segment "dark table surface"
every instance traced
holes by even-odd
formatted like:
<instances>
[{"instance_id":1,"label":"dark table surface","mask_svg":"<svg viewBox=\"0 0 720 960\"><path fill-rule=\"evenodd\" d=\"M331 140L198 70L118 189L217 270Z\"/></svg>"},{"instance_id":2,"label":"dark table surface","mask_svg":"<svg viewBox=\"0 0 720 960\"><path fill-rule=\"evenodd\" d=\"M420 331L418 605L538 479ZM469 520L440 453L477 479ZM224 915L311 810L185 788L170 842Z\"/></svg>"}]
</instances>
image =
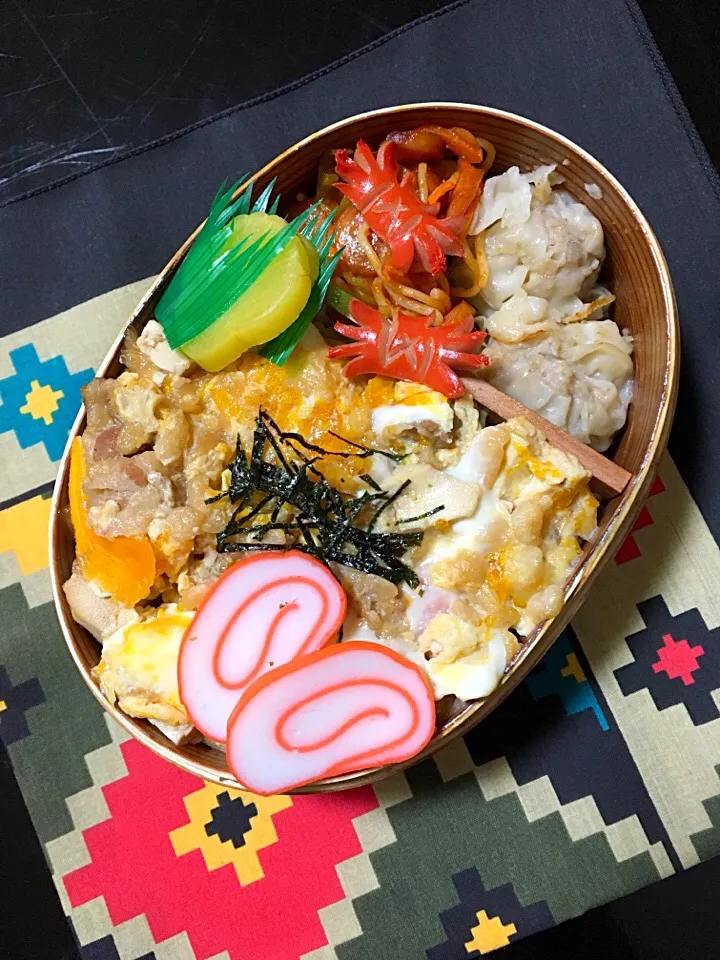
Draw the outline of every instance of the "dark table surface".
<instances>
[{"instance_id":1,"label":"dark table surface","mask_svg":"<svg viewBox=\"0 0 720 960\"><path fill-rule=\"evenodd\" d=\"M6 0L0 3L0 204L10 203L202 121L224 109L291 83L419 16L445 5L444 0L361 0L353 5L337 0L263 0L146 0L140 5L121 0ZM720 860L716 859L504 950L503 958L611 958L615 960L709 960L720 957L720 915L716 903L720 880ZM64 960L78 955L4 749L0 741L0 957L4 960ZM641 8L714 163L720 167L720 4L715 0L640 0Z\"/></svg>"}]
</instances>

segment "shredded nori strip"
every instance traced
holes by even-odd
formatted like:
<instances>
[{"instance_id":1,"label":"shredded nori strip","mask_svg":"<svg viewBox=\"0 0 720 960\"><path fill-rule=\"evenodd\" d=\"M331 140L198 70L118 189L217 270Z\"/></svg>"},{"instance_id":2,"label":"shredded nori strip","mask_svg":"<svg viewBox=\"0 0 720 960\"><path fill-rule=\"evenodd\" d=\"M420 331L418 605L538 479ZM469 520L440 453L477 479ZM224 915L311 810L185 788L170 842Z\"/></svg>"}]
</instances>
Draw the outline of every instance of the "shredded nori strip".
<instances>
[{"instance_id":1,"label":"shredded nori strip","mask_svg":"<svg viewBox=\"0 0 720 960\"><path fill-rule=\"evenodd\" d=\"M440 512L445 509L444 505L440 505L420 515L403 519L396 522L396 526L403 524L414 522L428 518Z\"/></svg>"},{"instance_id":2,"label":"shredded nori strip","mask_svg":"<svg viewBox=\"0 0 720 960\"><path fill-rule=\"evenodd\" d=\"M405 480L394 492L393 494L386 499L375 513L368 527L369 531L373 530L380 516L394 501L400 497L410 484L410 480Z\"/></svg>"},{"instance_id":3,"label":"shredded nori strip","mask_svg":"<svg viewBox=\"0 0 720 960\"><path fill-rule=\"evenodd\" d=\"M391 452L369 447L362 445L343 437L332 431L328 431L329 434L339 440L363 452L362 456L366 457L377 454L384 456L398 463L405 459L408 454L398 454Z\"/></svg>"},{"instance_id":4,"label":"shredded nori strip","mask_svg":"<svg viewBox=\"0 0 720 960\"><path fill-rule=\"evenodd\" d=\"M335 438L362 452L327 451L296 433L282 431L269 414L261 410L257 416L249 461L239 437L234 459L230 466L229 489L209 499L208 504L227 497L236 507L224 530L217 535L217 550L222 553L255 550L283 550L287 546L264 542L265 534L275 530L291 531L300 535L293 547L308 553L327 564L334 562L381 577L395 584L405 583L414 588L419 585L418 576L402 558L407 551L422 542L422 531L387 533L373 530L380 516L407 488L409 480L392 493L386 492L367 474L361 477L375 492L364 491L356 497L332 488L316 465L326 457L368 457L377 453L399 462L403 456L365 447L334 434ZM257 517L274 501L268 522L257 523ZM292 508L291 520L277 522L282 507ZM311 458L302 453L303 449L317 455ZM261 498L249 509L251 502L258 494ZM376 508L368 518L370 507Z\"/></svg>"},{"instance_id":5,"label":"shredded nori strip","mask_svg":"<svg viewBox=\"0 0 720 960\"><path fill-rule=\"evenodd\" d=\"M301 435L291 432L287 432L282 434L285 442L293 441L308 450L322 455L322 457L333 456L344 458L358 457L365 458L370 454L364 452L360 454L348 451L330 451L323 448L304 439Z\"/></svg>"},{"instance_id":6,"label":"shredded nori strip","mask_svg":"<svg viewBox=\"0 0 720 960\"><path fill-rule=\"evenodd\" d=\"M358 479L362 480L369 486L376 491L381 491L382 489L378 483L374 480L370 474L362 474Z\"/></svg>"}]
</instances>

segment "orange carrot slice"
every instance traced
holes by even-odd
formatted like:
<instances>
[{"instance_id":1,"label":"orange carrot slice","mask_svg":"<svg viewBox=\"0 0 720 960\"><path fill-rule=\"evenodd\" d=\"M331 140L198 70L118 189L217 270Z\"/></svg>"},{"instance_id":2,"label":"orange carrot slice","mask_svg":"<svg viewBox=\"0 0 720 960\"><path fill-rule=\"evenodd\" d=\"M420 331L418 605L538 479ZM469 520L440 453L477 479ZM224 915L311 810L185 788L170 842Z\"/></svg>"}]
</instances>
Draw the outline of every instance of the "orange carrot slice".
<instances>
[{"instance_id":1,"label":"orange carrot slice","mask_svg":"<svg viewBox=\"0 0 720 960\"><path fill-rule=\"evenodd\" d=\"M469 303L463 300L449 311L443 318L442 325L450 325L456 323L465 323L469 320L473 320L475 315L473 310Z\"/></svg>"},{"instance_id":2,"label":"orange carrot slice","mask_svg":"<svg viewBox=\"0 0 720 960\"><path fill-rule=\"evenodd\" d=\"M455 188L455 181L448 179L439 184L430 194L427 201L428 205L432 205L439 201L445 194Z\"/></svg>"},{"instance_id":3,"label":"orange carrot slice","mask_svg":"<svg viewBox=\"0 0 720 960\"><path fill-rule=\"evenodd\" d=\"M247 688L228 721L227 755L230 767L238 781L250 790L261 795L281 793L325 777L407 760L422 750L434 734L436 714L432 691L420 668L393 651L373 642L351 640L302 656L265 674Z\"/></svg>"},{"instance_id":4,"label":"orange carrot slice","mask_svg":"<svg viewBox=\"0 0 720 960\"><path fill-rule=\"evenodd\" d=\"M148 539L122 537L110 538L99 536L90 526L87 519L87 506L82 486L87 470L82 442L79 437L73 440L68 488L71 519L75 535L77 555L84 578L91 581L117 601L127 606L133 606L148 595L155 579L156 568L153 547Z\"/></svg>"},{"instance_id":5,"label":"orange carrot slice","mask_svg":"<svg viewBox=\"0 0 720 960\"><path fill-rule=\"evenodd\" d=\"M228 719L241 695L250 684L268 671L298 656L321 648L338 634L346 613L346 595L328 567L303 552L291 550L286 552L260 552L243 558L226 571L205 596L181 643L178 667L180 699L194 725L207 737L218 742L226 742Z\"/></svg>"},{"instance_id":6,"label":"orange carrot slice","mask_svg":"<svg viewBox=\"0 0 720 960\"><path fill-rule=\"evenodd\" d=\"M480 169L461 157L458 166L459 177L448 208L448 216L453 217L465 215L480 193L484 171Z\"/></svg>"}]
</instances>

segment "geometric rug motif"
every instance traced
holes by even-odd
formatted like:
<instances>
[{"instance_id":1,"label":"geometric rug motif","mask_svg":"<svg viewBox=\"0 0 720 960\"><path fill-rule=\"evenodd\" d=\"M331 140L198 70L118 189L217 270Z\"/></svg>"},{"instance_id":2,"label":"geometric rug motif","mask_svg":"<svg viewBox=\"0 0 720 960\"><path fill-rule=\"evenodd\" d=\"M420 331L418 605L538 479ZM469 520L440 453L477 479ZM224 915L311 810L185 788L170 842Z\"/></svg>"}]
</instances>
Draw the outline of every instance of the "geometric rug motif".
<instances>
[{"instance_id":1,"label":"geometric rug motif","mask_svg":"<svg viewBox=\"0 0 720 960\"><path fill-rule=\"evenodd\" d=\"M657 475L651 484L648 494L648 502L642 506L633 524L629 533L617 551L615 557L615 564L623 564L642 556L641 551L634 534L655 523L650 510L652 504L651 499L658 494L664 492L665 488L661 476Z\"/></svg>"},{"instance_id":2,"label":"geometric rug motif","mask_svg":"<svg viewBox=\"0 0 720 960\"><path fill-rule=\"evenodd\" d=\"M107 936L95 941L80 948L79 953L80 960L122 960L118 951L112 935ZM137 960L157 960L157 956L153 951L144 955Z\"/></svg>"},{"instance_id":3,"label":"geometric rug motif","mask_svg":"<svg viewBox=\"0 0 720 960\"><path fill-rule=\"evenodd\" d=\"M344 898L336 865L362 852L352 820L378 806L373 791L367 788L346 792L339 797L311 796L266 799L202 782L167 763L133 740L119 745L128 773L101 789L108 816L82 830L79 840L87 849L87 862L63 873L62 882L71 911L96 910L99 897L112 928L142 919L156 945L184 933L196 957L211 957L226 949L232 957L250 956L259 960L292 960L328 942L317 912ZM252 924L237 923L238 916L252 917ZM94 929L85 917L86 934Z\"/></svg>"},{"instance_id":4,"label":"geometric rug motif","mask_svg":"<svg viewBox=\"0 0 720 960\"><path fill-rule=\"evenodd\" d=\"M576 842L571 839L559 813L554 812L530 822L516 793L487 799L473 770L443 782L440 775L441 754L437 764L431 759L407 770L408 797L386 810L397 841L370 855L379 886L353 902L363 934L334 947L339 960L395 960L399 957L423 957L428 950L449 940L472 939L463 917L456 929L450 909L459 902L455 879L458 873L475 868L486 891L511 883L520 905L547 902L547 919L557 923L583 912L592 905L617 898L660 877L647 849L619 863L603 833L595 833ZM552 857L538 856L538 851L552 851ZM502 915L505 926L513 919ZM474 909L482 911L482 901Z\"/></svg>"},{"instance_id":5,"label":"geometric rug motif","mask_svg":"<svg viewBox=\"0 0 720 960\"><path fill-rule=\"evenodd\" d=\"M704 805L709 819L712 825L691 837L694 846L700 859L704 861L720 854L720 794L705 801ZM720 764L715 770L720 777Z\"/></svg>"},{"instance_id":6,"label":"geometric rug motif","mask_svg":"<svg viewBox=\"0 0 720 960\"><path fill-rule=\"evenodd\" d=\"M196 849L200 850L208 870L214 870L229 863L233 864L239 883L244 886L264 877L258 852L278 840L271 816L293 804L289 796L261 797L240 790L220 789L215 784L205 783L201 789L186 796L184 802L188 813L189 823L176 829L169 834L176 855L180 856Z\"/></svg>"},{"instance_id":7,"label":"geometric rug motif","mask_svg":"<svg viewBox=\"0 0 720 960\"><path fill-rule=\"evenodd\" d=\"M79 386L90 379L140 299L150 286L152 278L147 278L98 296L33 325L14 332L0 339L0 462L4 463L0 483L0 501L16 498L53 480L57 470L57 464L80 401ZM78 329L83 331L82 337L77 336Z\"/></svg>"},{"instance_id":8,"label":"geometric rug motif","mask_svg":"<svg viewBox=\"0 0 720 960\"><path fill-rule=\"evenodd\" d=\"M459 901L458 905L442 912L440 917L449 938L445 942L426 951L428 960L459 960L475 954L483 955L508 944L511 940L544 930L553 925L553 918L546 903L540 902L524 906L518 900L512 885L508 883L486 891L477 868L472 868L455 874L453 880Z\"/></svg>"},{"instance_id":9,"label":"geometric rug motif","mask_svg":"<svg viewBox=\"0 0 720 960\"><path fill-rule=\"evenodd\" d=\"M0 511L0 554L11 552L14 556L20 576L26 577L48 567L48 539L47 534L50 515L51 501L49 495L32 497Z\"/></svg>"},{"instance_id":10,"label":"geometric rug motif","mask_svg":"<svg viewBox=\"0 0 720 960\"><path fill-rule=\"evenodd\" d=\"M52 594L48 566L48 526L51 504L51 492L48 490L0 510L0 589L16 583L21 585L27 604L33 607L52 600Z\"/></svg>"},{"instance_id":11,"label":"geometric rug motif","mask_svg":"<svg viewBox=\"0 0 720 960\"><path fill-rule=\"evenodd\" d=\"M572 623L598 688L640 774L650 803L660 818L682 867L691 867L716 848L695 840L714 828L715 798L720 798L720 649L718 642L720 623L720 552L705 521L670 457L666 455L659 466L664 489L651 499L653 522L634 533L639 555L621 565L609 564Z\"/></svg>"},{"instance_id":12,"label":"geometric rug motif","mask_svg":"<svg viewBox=\"0 0 720 960\"><path fill-rule=\"evenodd\" d=\"M29 708L37 706L43 702L45 698L39 682L35 677L13 686L5 668L0 666L0 737L7 746L21 740L30 735L26 712Z\"/></svg>"},{"instance_id":13,"label":"geometric rug motif","mask_svg":"<svg viewBox=\"0 0 720 960\"><path fill-rule=\"evenodd\" d=\"M619 669L615 674L621 689L626 696L643 689L648 690L659 711L678 704L684 704L694 723L699 725L718 718L720 712L712 694L720 688L720 627L709 631L697 608L672 617L662 596L657 596L638 604L638 609L646 628L628 636L626 640L635 661Z\"/></svg>"},{"instance_id":14,"label":"geometric rug motif","mask_svg":"<svg viewBox=\"0 0 720 960\"><path fill-rule=\"evenodd\" d=\"M584 655L572 630L567 630L525 682L464 739L475 768L503 770L502 780L520 796L529 814L559 809L574 837L594 829L604 831L620 856L627 843L627 850L649 849L661 876L672 874L674 854L665 828L651 801L626 743L593 678L584 669Z\"/></svg>"},{"instance_id":15,"label":"geometric rug motif","mask_svg":"<svg viewBox=\"0 0 720 960\"><path fill-rule=\"evenodd\" d=\"M63 355L58 355L41 362L33 344L26 344L10 352L10 360L15 370L10 376L0 380L0 433L13 430L21 450L42 443L51 461L58 461L62 455L68 434L81 403L80 388L93 377L93 369L86 368L75 374L69 372Z\"/></svg>"},{"instance_id":16,"label":"geometric rug motif","mask_svg":"<svg viewBox=\"0 0 720 960\"><path fill-rule=\"evenodd\" d=\"M0 634L0 664L11 684L7 697L0 695L9 709L14 706L15 691L26 690L35 702L23 705L24 721L16 730L27 734L8 742L8 750L15 773L22 787L28 809L41 842L45 843L73 828L65 799L92 785L85 761L85 755L107 744L110 738L103 714L85 684L67 650L52 601L29 607L21 584L15 583L0 590L0 614L4 623ZM4 710L0 715L0 731L5 735L3 716ZM48 578L46 569L36 575Z\"/></svg>"},{"instance_id":17,"label":"geometric rug motif","mask_svg":"<svg viewBox=\"0 0 720 960\"><path fill-rule=\"evenodd\" d=\"M535 700L554 695L559 696L566 714L571 715L581 713L586 710L592 711L602 732L609 730L609 724L591 684L588 680L578 658L578 654L572 647L569 630L558 639L525 682Z\"/></svg>"}]
</instances>

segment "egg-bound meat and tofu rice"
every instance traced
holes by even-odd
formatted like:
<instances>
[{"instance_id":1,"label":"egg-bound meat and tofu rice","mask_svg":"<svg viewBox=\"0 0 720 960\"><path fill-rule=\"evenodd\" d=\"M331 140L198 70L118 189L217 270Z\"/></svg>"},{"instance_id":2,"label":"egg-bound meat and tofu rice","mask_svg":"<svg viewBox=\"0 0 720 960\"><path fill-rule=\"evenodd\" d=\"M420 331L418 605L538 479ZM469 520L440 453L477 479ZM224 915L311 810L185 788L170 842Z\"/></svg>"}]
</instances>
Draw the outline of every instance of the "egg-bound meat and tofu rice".
<instances>
[{"instance_id":1,"label":"egg-bound meat and tofu rice","mask_svg":"<svg viewBox=\"0 0 720 960\"><path fill-rule=\"evenodd\" d=\"M168 358L156 330L142 342L127 340L123 357L125 370L117 379L93 380L83 392L89 421L81 442L86 467L76 490L76 539L80 523L91 546L79 555L65 590L73 615L102 642L102 658L94 673L106 697L131 716L148 719L177 743L194 734L178 696L177 663L180 640L207 589L239 555L217 551L217 535L227 525L234 508L229 499L214 499L227 488L238 441L249 451L258 410L263 409L283 428L325 448L338 449L338 439L395 454L337 458L320 467L331 486L352 496L372 487L399 494L378 518L378 531L423 531L422 541L402 558L418 574L419 587L398 586L374 574L332 564L350 599L342 638L362 637L393 647L423 667L438 698L451 694L465 700L486 696L494 689L525 636L561 609L564 584L596 524L597 502L588 489L589 476L574 459L557 450L524 418L486 427L468 395L453 402L422 385L394 381L378 376L348 380L313 327L285 366L278 367L251 351L217 375L178 365ZM269 534L275 547L294 546L293 531L278 529ZM132 565L115 563L121 546L132 542ZM130 569L133 575L113 579L108 572Z\"/></svg>"}]
</instances>

